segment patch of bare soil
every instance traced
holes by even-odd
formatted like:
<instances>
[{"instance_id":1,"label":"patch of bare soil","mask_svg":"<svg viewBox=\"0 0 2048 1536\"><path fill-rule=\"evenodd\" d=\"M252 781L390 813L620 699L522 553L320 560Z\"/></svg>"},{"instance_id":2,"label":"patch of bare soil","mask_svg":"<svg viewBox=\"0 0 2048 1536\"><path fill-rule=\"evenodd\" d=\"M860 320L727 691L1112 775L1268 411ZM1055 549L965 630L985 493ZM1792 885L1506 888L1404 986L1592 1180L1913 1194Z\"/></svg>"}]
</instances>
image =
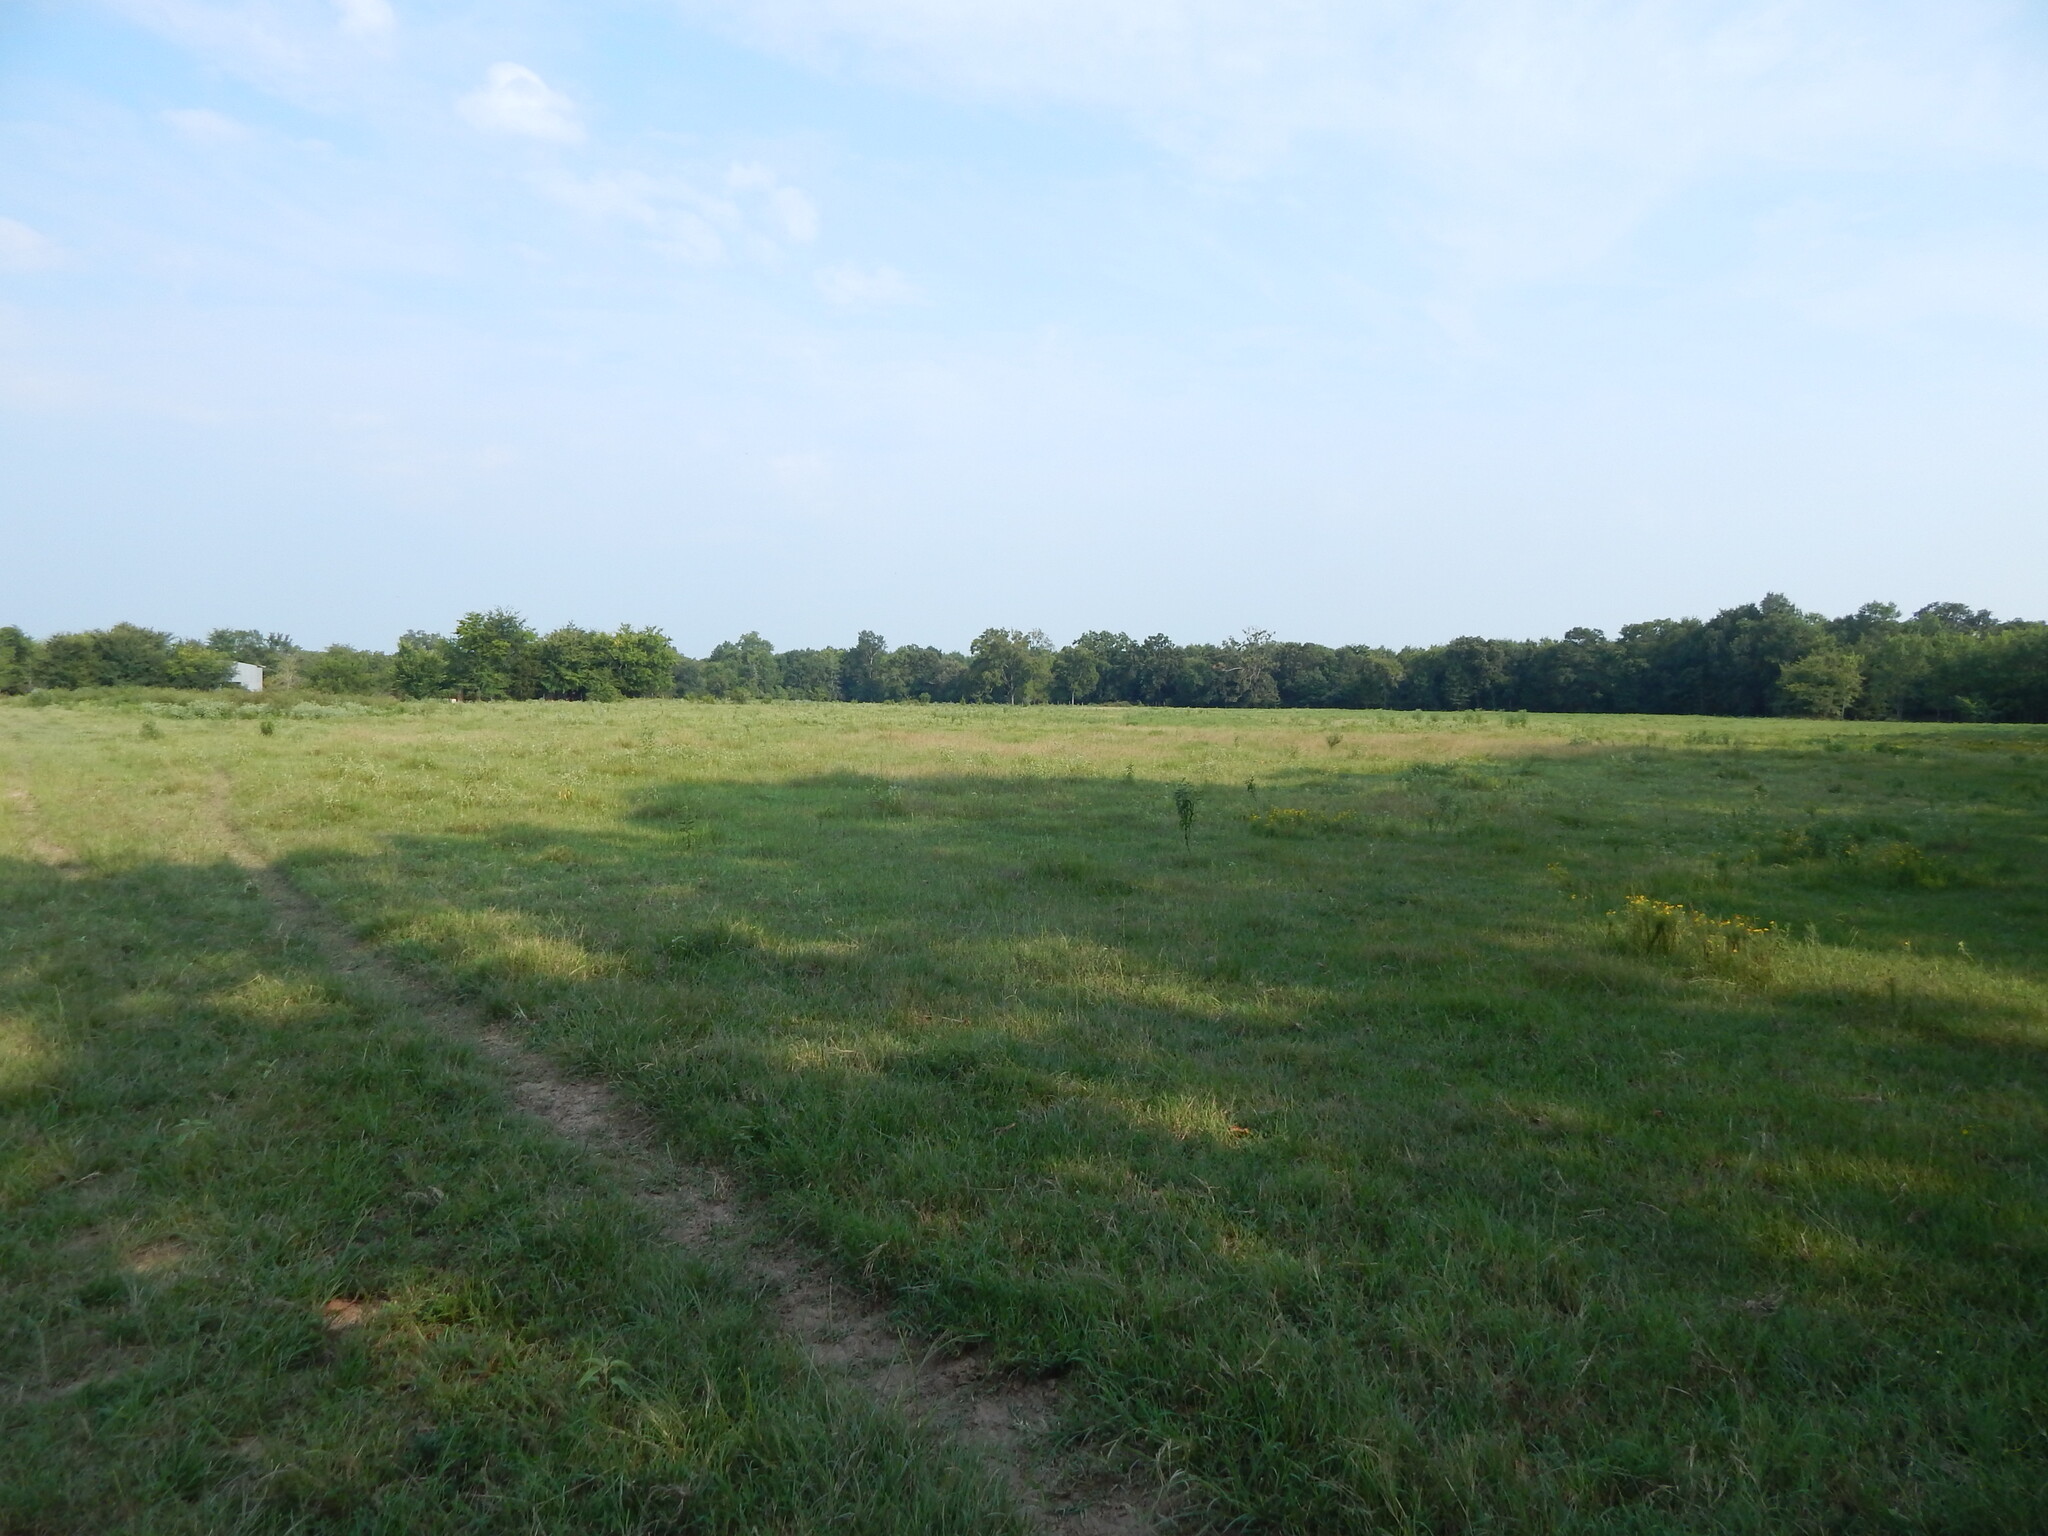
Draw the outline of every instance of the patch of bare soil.
<instances>
[{"instance_id":1,"label":"patch of bare soil","mask_svg":"<svg viewBox=\"0 0 2048 1536\"><path fill-rule=\"evenodd\" d=\"M179 1239L169 1238L149 1243L127 1254L122 1267L130 1273L140 1275L169 1275L185 1270L194 1263L196 1255L191 1246Z\"/></svg>"},{"instance_id":2,"label":"patch of bare soil","mask_svg":"<svg viewBox=\"0 0 2048 1536\"><path fill-rule=\"evenodd\" d=\"M253 851L232 827L223 781L216 803L228 851L277 910L280 922L364 990L418 1014L432 1026L478 1047L506 1073L514 1101L531 1115L618 1169L632 1195L676 1245L732 1264L756 1284L784 1330L819 1370L849 1381L876 1400L970 1449L1006 1484L1018 1506L1044 1531L1061 1536L1137 1536L1157 1529L1167 1506L1163 1491L1150 1481L1118 1476L1079 1457L1054 1455L1048 1435L1058 1409L1057 1386L1020 1380L992 1369L976 1351L945 1351L898 1331L885 1307L835 1278L819 1259L772 1233L720 1169L675 1158L651 1124L604 1084L575 1079L464 1004L441 996L368 949ZM360 1321L329 1311L330 1328Z\"/></svg>"}]
</instances>

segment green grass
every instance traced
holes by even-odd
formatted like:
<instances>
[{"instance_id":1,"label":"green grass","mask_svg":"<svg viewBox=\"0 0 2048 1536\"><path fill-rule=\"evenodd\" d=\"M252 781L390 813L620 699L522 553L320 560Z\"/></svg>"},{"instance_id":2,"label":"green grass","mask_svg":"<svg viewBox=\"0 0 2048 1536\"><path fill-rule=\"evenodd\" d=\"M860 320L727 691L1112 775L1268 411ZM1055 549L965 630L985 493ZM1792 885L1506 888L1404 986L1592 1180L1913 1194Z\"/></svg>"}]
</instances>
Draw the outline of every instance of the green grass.
<instances>
[{"instance_id":1,"label":"green grass","mask_svg":"<svg viewBox=\"0 0 2048 1536\"><path fill-rule=\"evenodd\" d=\"M331 1456L294 1459L294 1487L367 1511L414 1399L309 1323L322 1293L480 1295L523 1298L481 1329L532 1373L520 1390L467 1402L481 1473L571 1498L588 1464L608 1491L719 1434L647 1448L561 1359L618 1358L689 1427L707 1368L760 1384L729 1432L750 1447L702 1474L726 1502L676 1529L827 1524L841 1494L877 1529L944 1529L894 1498L971 1504L972 1478L804 1380L716 1278L661 1257L570 1157L502 1118L487 1080L412 1029L330 1000L280 1025L235 1008L265 956L260 915L194 832L220 772L247 836L371 943L504 1018L570 1068L615 1082L686 1151L732 1167L770 1209L927 1332L982 1340L1019 1370L1065 1376L1073 1436L1183 1480L1191 1523L1275 1531L2034 1531L2047 1478L2048 730L1662 719L652 704L409 708L378 716L191 719L127 708L0 710L0 741L90 875L70 882L17 863L11 966L10 1194L9 1305L51 1318L4 1334L10 1379L51 1348L110 1351L72 1269L121 1274L122 1293L195 1329L206 1302L60 1236L115 1223L131 1247L188 1206L247 1238L201 1243L253 1320L270 1294L325 1353L311 1375L243 1363L191 1378L195 1414L242 1400L287 1403ZM74 1409L46 1396L3 1410L0 1466L29 1422L49 1498L108 1499L92 1478L157 1476L145 1449L77 1451ZM421 1185L406 1161L449 1167L429 1230L355 1221ZM56 1015L81 933L134 934ZM184 1476L202 1505L271 1484L216 1458ZM475 1207L451 1198L462 1172L530 1160ZM438 1361L432 1329L391 1323L393 1359ZM77 1179L102 1164L129 1205L102 1217ZM192 1152L262 1107L235 1137L268 1159ZM290 1062L300 1091L257 1090L257 1060ZM209 887L242 928L161 894ZM824 1473L842 1442L861 1447L850 1488ZM384 1201L321 1192L376 1171ZM162 1108L124 1110L121 1083L148 1083ZM1175 817L1175 783L1197 796L1190 846ZM163 1524L169 1491L121 1495ZM249 1084L214 1112L231 1055ZM145 1027L160 993L190 1024ZM652 1518L610 1490L614 1525ZM386 1113L396 1083L425 1108Z\"/></svg>"},{"instance_id":2,"label":"green grass","mask_svg":"<svg viewBox=\"0 0 2048 1536\"><path fill-rule=\"evenodd\" d=\"M259 898L167 796L126 817L106 781L68 787L93 816L90 870L73 879L16 856L0 857L0 1513L0 1532L439 1531L985 1532L1020 1529L982 1473L807 1372L734 1280L675 1255L585 1161L504 1108L500 1086L466 1054L408 1019L373 1009L273 928ZM168 858L148 853L149 831L167 833Z\"/></svg>"}]
</instances>

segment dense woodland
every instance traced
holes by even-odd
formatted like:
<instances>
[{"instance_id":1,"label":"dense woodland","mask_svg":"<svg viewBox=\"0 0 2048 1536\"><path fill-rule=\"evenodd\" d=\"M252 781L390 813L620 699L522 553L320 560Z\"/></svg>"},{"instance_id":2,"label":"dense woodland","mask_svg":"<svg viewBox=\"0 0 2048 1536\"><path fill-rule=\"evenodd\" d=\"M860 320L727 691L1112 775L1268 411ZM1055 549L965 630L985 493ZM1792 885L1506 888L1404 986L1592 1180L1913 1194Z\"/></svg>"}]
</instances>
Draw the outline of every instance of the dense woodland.
<instances>
[{"instance_id":1,"label":"dense woodland","mask_svg":"<svg viewBox=\"0 0 2048 1536\"><path fill-rule=\"evenodd\" d=\"M1039 631L987 629L965 654L915 645L893 647L870 631L845 648L779 650L755 632L718 645L703 659L682 656L660 629L625 626L609 633L568 626L543 635L506 610L467 614L450 635L409 631L388 654L339 645L307 652L281 634L221 629L195 641L128 624L34 640L16 627L0 628L0 692L117 687L228 687L234 660L265 666L271 686L361 696L592 700L673 695L742 701L772 699L1590 712L1988 721L2048 721L2048 625L1938 602L1909 615L1884 602L1832 620L1773 594L1704 619L1665 619L1625 625L1617 636L1577 628L1554 640L1463 639L1405 650L1281 641L1257 631L1213 645L1095 631L1057 648Z\"/></svg>"}]
</instances>

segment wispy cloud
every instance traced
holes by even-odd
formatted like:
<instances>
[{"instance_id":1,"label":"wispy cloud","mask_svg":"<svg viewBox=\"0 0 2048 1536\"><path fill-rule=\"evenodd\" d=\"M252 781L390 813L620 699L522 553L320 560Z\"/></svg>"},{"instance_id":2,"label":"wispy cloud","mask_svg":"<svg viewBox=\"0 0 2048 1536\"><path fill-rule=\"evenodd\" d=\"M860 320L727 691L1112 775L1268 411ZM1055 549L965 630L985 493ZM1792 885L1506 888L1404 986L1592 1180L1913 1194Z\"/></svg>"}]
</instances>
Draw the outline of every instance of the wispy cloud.
<instances>
[{"instance_id":1,"label":"wispy cloud","mask_svg":"<svg viewBox=\"0 0 2048 1536\"><path fill-rule=\"evenodd\" d=\"M484 87L459 99L457 109L465 119L480 130L561 143L580 143L586 136L571 99L547 85L533 69L510 61L490 65Z\"/></svg>"},{"instance_id":2,"label":"wispy cloud","mask_svg":"<svg viewBox=\"0 0 2048 1536\"><path fill-rule=\"evenodd\" d=\"M736 164L727 174L728 185L740 192L757 191L765 200L773 220L785 237L794 243L809 243L817 238L820 226L819 214L811 198L800 189L783 183L770 168L758 164Z\"/></svg>"},{"instance_id":3,"label":"wispy cloud","mask_svg":"<svg viewBox=\"0 0 2048 1536\"><path fill-rule=\"evenodd\" d=\"M919 289L904 274L890 266L863 267L848 265L839 265L819 269L814 278L818 291L831 303L850 308L887 307L911 302L919 298Z\"/></svg>"},{"instance_id":4,"label":"wispy cloud","mask_svg":"<svg viewBox=\"0 0 2048 1536\"><path fill-rule=\"evenodd\" d=\"M375 37L389 34L395 29L396 19L392 6L385 0L332 0L338 16L340 29L346 34L362 37Z\"/></svg>"},{"instance_id":5,"label":"wispy cloud","mask_svg":"<svg viewBox=\"0 0 2048 1536\"><path fill-rule=\"evenodd\" d=\"M211 109L170 109L161 114L162 119L181 136L194 143L205 145L221 145L246 138L248 131L244 125L232 118Z\"/></svg>"},{"instance_id":6,"label":"wispy cloud","mask_svg":"<svg viewBox=\"0 0 2048 1536\"><path fill-rule=\"evenodd\" d=\"M56 266L61 262L63 253L57 243L24 223L0 216L0 271L17 272L31 272Z\"/></svg>"},{"instance_id":7,"label":"wispy cloud","mask_svg":"<svg viewBox=\"0 0 2048 1536\"><path fill-rule=\"evenodd\" d=\"M755 163L730 166L720 184L707 186L687 176L632 170L598 172L585 177L555 170L535 178L541 190L559 204L596 219L619 221L645 230L658 252L697 264L715 264L738 252L772 259L789 244L807 244L817 237L821 220L812 199L800 189L786 184L769 168Z\"/></svg>"},{"instance_id":8,"label":"wispy cloud","mask_svg":"<svg viewBox=\"0 0 2048 1536\"><path fill-rule=\"evenodd\" d=\"M620 221L637 227L650 236L656 251L699 265L722 261L727 252L726 235L739 231L743 222L738 207L731 200L706 194L684 178L657 176L635 170L580 176L557 172L538 177L540 190L559 204L594 219Z\"/></svg>"},{"instance_id":9,"label":"wispy cloud","mask_svg":"<svg viewBox=\"0 0 2048 1536\"><path fill-rule=\"evenodd\" d=\"M1746 289L1755 298L1786 307L1825 326L1874 334L1963 324L1985 327L2011 342L2023 331L2048 332L2048 229L1963 227L1904 235L1856 228L1822 205L1794 208L1768 221L1759 232L1753 270Z\"/></svg>"},{"instance_id":10,"label":"wispy cloud","mask_svg":"<svg viewBox=\"0 0 2048 1536\"><path fill-rule=\"evenodd\" d=\"M752 43L820 69L857 72L955 99L1064 103L1120 116L1150 140L1221 176L1250 176L1335 148L1350 174L1392 185L1406 226L1484 281L1548 275L1598 261L1680 191L1732 171L1990 160L2048 165L2048 83L2038 46L2018 46L2026 10L1998 0L1705 0L1681 5L1670 0L1438 0L922 0L678 0Z\"/></svg>"}]
</instances>

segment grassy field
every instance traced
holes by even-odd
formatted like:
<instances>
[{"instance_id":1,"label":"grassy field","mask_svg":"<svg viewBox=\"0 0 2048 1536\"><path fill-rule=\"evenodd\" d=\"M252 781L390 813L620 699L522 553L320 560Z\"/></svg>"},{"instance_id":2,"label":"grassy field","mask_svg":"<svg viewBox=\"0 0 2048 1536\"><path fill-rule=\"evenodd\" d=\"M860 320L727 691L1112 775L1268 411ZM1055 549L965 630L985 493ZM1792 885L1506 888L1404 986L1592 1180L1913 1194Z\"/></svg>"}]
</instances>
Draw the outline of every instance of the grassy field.
<instances>
[{"instance_id":1,"label":"grassy field","mask_svg":"<svg viewBox=\"0 0 2048 1536\"><path fill-rule=\"evenodd\" d=\"M729 1168L770 1214L929 1337L979 1342L1018 1374L1059 1378L1072 1442L1171 1484L1186 1527L1284 1532L2039 1531L2048 1509L2048 729L1678 719L676 703L223 710L207 704L0 709L0 1200L0 1525L10 1530L1001 1530L1014 1516L973 1464L803 1368L735 1277L659 1245L588 1163L518 1119L472 1058L284 945L222 843L219 806L274 866L379 950L640 1107L682 1154Z\"/></svg>"}]
</instances>

